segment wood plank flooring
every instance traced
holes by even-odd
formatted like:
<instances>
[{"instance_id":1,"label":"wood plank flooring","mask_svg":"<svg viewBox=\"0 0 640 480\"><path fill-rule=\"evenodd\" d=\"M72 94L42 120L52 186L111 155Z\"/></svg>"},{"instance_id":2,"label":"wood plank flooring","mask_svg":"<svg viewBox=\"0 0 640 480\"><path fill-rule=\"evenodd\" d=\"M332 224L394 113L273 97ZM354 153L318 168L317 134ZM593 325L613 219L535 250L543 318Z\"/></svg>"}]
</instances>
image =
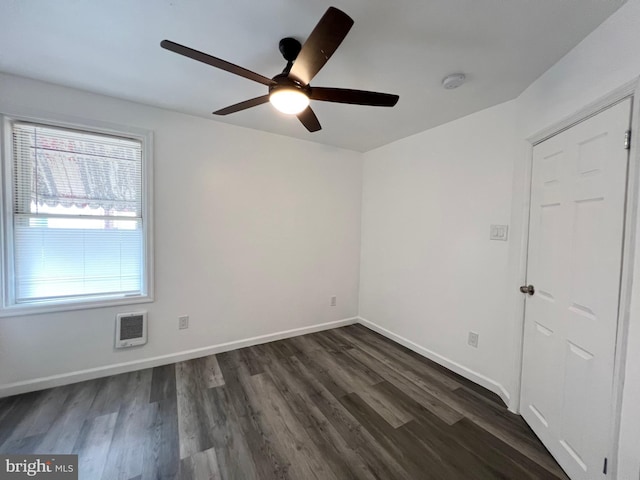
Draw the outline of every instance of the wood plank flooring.
<instances>
[{"instance_id":1,"label":"wood plank flooring","mask_svg":"<svg viewBox=\"0 0 640 480\"><path fill-rule=\"evenodd\" d=\"M293 480L320 479L466 479L567 479L563 472L519 416L509 413L496 395L358 324L170 365L0 399L0 453L78 453L80 478L90 480L288 479Z\"/></svg>"}]
</instances>

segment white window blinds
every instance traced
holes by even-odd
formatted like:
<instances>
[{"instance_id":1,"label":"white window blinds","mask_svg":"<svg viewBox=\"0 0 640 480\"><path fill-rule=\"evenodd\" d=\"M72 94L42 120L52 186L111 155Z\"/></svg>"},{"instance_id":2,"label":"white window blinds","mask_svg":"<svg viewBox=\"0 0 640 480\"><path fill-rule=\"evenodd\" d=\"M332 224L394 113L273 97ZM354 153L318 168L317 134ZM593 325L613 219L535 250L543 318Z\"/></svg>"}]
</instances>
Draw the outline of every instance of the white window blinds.
<instances>
[{"instance_id":1,"label":"white window blinds","mask_svg":"<svg viewBox=\"0 0 640 480\"><path fill-rule=\"evenodd\" d=\"M138 295L143 292L145 264L143 217L142 166L142 143L137 140L15 121L12 125L13 157L13 291L13 304L67 299L79 297Z\"/></svg>"}]
</instances>

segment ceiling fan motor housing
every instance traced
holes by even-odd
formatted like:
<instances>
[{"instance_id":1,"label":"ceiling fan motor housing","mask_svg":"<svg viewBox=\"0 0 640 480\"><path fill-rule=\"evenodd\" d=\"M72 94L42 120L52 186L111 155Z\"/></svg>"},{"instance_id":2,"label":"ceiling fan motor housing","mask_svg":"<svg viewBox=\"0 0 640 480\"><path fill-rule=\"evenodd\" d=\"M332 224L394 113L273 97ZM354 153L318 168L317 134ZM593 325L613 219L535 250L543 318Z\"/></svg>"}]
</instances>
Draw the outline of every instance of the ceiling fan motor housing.
<instances>
[{"instance_id":1,"label":"ceiling fan motor housing","mask_svg":"<svg viewBox=\"0 0 640 480\"><path fill-rule=\"evenodd\" d=\"M279 74L273 77L273 79L276 83L269 86L269 92L270 94L275 91L285 89L294 89L299 90L306 95L309 96L310 92L310 88L309 85L304 85L300 82L294 78L290 77L286 74Z\"/></svg>"}]
</instances>

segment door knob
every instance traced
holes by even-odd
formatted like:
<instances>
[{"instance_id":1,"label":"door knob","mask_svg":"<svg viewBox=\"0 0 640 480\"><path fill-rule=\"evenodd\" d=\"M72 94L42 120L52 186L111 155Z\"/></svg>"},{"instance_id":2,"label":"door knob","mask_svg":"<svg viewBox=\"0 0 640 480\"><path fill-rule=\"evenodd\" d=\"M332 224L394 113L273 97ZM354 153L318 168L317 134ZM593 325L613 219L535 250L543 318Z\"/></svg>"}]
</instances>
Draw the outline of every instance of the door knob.
<instances>
[{"instance_id":1,"label":"door knob","mask_svg":"<svg viewBox=\"0 0 640 480\"><path fill-rule=\"evenodd\" d=\"M519 287L520 292L531 295L534 295L535 291L534 286L532 285L525 285Z\"/></svg>"}]
</instances>

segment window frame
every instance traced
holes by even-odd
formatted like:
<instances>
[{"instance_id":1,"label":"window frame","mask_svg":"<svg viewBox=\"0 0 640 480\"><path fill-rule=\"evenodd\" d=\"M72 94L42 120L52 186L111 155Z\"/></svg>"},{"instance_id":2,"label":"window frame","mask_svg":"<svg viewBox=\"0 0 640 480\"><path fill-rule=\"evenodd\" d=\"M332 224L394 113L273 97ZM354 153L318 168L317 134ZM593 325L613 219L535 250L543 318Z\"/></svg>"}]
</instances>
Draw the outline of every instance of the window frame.
<instances>
[{"instance_id":1,"label":"window frame","mask_svg":"<svg viewBox=\"0 0 640 480\"><path fill-rule=\"evenodd\" d=\"M3 190L0 200L0 237L2 241L0 252L2 259L2 271L0 275L0 317L48 313L154 302L153 209L153 131L92 120L46 115L25 115L0 112L0 135L2 146L0 154L0 170ZM13 208L14 202L13 181L14 169L13 155L12 126L13 122L27 122L47 126L74 130L83 132L114 136L132 139L140 142L142 147L142 216L143 258L144 264L141 294L137 295L109 294L73 297L69 298L17 303L15 299Z\"/></svg>"}]
</instances>

